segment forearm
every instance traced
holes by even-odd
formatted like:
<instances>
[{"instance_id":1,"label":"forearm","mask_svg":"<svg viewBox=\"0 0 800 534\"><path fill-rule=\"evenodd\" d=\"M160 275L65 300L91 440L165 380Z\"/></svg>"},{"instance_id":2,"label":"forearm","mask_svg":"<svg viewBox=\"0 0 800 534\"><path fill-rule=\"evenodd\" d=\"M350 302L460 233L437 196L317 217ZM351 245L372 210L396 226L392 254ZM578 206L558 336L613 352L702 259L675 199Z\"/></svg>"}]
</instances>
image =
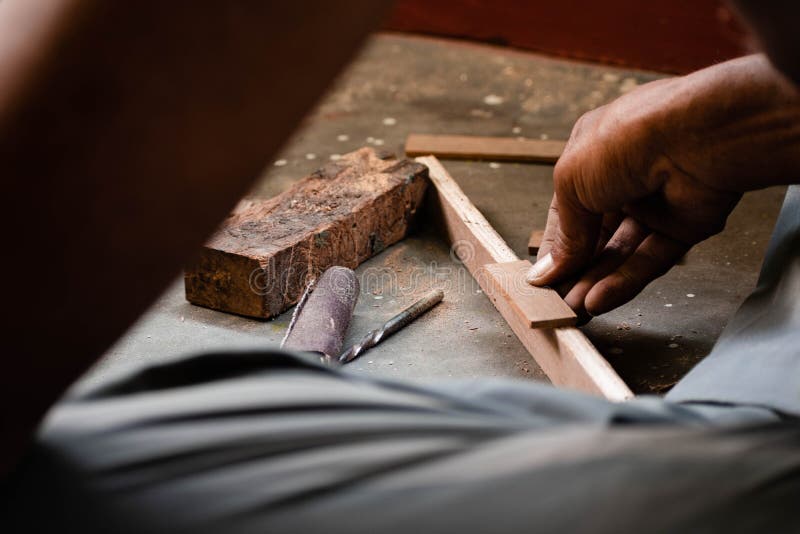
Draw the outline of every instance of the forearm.
<instances>
[{"instance_id":1,"label":"forearm","mask_svg":"<svg viewBox=\"0 0 800 534\"><path fill-rule=\"evenodd\" d=\"M7 467L42 413L140 314L258 176L263 167L382 14L386 3L369 0L274 2L248 0L173 2L150 0L107 2L100 0L3 0L0 4L0 158L4 181L4 303L2 319L7 336L3 350L2 395L3 444L0 453L0 474Z\"/></svg>"}]
</instances>

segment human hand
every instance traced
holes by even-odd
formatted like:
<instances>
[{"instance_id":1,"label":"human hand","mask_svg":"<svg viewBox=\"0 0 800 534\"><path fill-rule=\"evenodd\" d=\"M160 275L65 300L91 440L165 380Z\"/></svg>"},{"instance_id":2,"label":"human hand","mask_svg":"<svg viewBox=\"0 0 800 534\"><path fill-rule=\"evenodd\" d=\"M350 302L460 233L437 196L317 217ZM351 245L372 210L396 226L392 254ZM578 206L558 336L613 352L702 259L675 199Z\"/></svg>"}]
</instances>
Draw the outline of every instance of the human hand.
<instances>
[{"instance_id":1,"label":"human hand","mask_svg":"<svg viewBox=\"0 0 800 534\"><path fill-rule=\"evenodd\" d=\"M555 191L537 264L532 269L528 280L535 285L559 285L567 303L582 316L602 314L630 300L650 282L668 271L693 245L721 231L743 191L800 179L800 103L796 92L758 55L709 68L689 76L652 82L580 118L554 171Z\"/></svg>"}]
</instances>

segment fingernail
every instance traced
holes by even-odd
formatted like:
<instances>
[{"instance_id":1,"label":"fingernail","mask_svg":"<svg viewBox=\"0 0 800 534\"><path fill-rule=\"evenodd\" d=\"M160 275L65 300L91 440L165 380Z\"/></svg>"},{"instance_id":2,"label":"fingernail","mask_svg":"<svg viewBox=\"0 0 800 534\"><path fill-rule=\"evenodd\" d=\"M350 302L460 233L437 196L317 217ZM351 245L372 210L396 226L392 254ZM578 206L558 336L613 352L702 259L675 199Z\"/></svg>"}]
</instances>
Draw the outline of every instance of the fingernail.
<instances>
[{"instance_id":1,"label":"fingernail","mask_svg":"<svg viewBox=\"0 0 800 534\"><path fill-rule=\"evenodd\" d=\"M534 264L529 271L526 277L526 281L530 284L534 285L552 269L554 263L551 254L548 253Z\"/></svg>"}]
</instances>

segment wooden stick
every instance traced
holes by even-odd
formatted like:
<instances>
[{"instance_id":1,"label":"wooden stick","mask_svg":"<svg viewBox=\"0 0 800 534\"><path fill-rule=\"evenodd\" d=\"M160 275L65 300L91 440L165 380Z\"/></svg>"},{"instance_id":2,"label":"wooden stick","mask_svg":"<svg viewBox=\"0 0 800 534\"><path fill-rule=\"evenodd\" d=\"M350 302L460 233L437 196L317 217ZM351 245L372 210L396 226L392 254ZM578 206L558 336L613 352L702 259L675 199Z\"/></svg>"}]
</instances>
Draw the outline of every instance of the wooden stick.
<instances>
[{"instance_id":1,"label":"wooden stick","mask_svg":"<svg viewBox=\"0 0 800 534\"><path fill-rule=\"evenodd\" d=\"M560 156L564 149L566 142L559 140L543 140L497 137L486 137L451 135L434 135L412 134L407 137L405 149L407 156L419 156L432 155L444 158L467 159L482 159L525 162L555 163Z\"/></svg>"},{"instance_id":2,"label":"wooden stick","mask_svg":"<svg viewBox=\"0 0 800 534\"><path fill-rule=\"evenodd\" d=\"M532 266L529 260L517 260L519 261L487 264L483 267L490 278L489 283L492 288L491 295L500 294L508 301L521 320L531 328L551 328L565 326L574 326L577 322L576 314L553 289L544 287L536 287L527 283L526 276Z\"/></svg>"},{"instance_id":3,"label":"wooden stick","mask_svg":"<svg viewBox=\"0 0 800 534\"><path fill-rule=\"evenodd\" d=\"M555 385L567 387L603 396L614 401L620 401L634 396L631 391L602 356L580 330L574 327L563 327L552 329L532 329L514 309L509 299L500 292L494 291L484 265L495 263L513 262L519 259L466 196L436 157L417 157L417 161L428 166L430 179L434 187L432 191L435 208L439 210L447 236L456 254L493 302L516 335Z\"/></svg>"}]
</instances>

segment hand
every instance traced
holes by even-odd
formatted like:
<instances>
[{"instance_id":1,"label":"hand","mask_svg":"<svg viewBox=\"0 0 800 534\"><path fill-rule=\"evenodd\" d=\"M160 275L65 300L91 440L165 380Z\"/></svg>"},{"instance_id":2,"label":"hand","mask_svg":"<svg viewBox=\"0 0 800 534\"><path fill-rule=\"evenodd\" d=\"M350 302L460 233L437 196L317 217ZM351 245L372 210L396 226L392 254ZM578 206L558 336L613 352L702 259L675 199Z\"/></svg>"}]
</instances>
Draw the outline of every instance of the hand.
<instances>
[{"instance_id":1,"label":"hand","mask_svg":"<svg viewBox=\"0 0 800 534\"><path fill-rule=\"evenodd\" d=\"M800 182L800 97L761 56L751 56L702 70L689 76L650 83L580 118L554 171L555 191L538 260L528 278L535 285L561 284L566 301L578 314L598 315L623 304L639 293L649 282L667 272L693 245L723 230L727 217L745 191L775 184Z\"/></svg>"}]
</instances>

